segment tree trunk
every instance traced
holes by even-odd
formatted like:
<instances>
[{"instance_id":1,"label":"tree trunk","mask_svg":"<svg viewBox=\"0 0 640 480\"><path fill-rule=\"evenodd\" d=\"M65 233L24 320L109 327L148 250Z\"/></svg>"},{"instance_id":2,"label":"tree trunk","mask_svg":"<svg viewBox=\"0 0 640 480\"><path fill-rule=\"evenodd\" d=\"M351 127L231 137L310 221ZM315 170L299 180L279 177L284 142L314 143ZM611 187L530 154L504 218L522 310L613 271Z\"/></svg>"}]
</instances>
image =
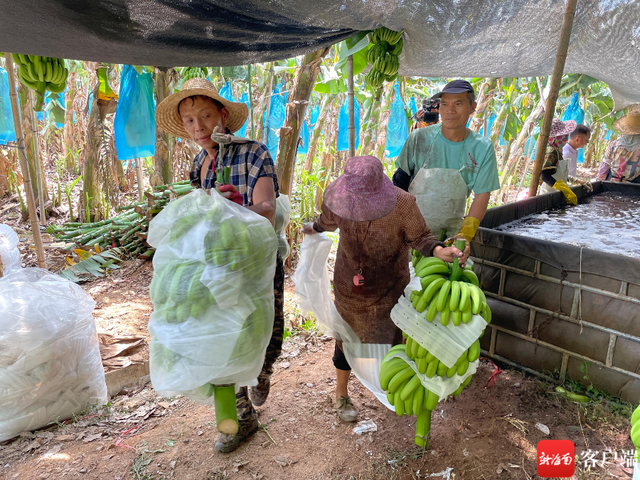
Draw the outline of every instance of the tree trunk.
<instances>
[{"instance_id":1,"label":"tree trunk","mask_svg":"<svg viewBox=\"0 0 640 480\"><path fill-rule=\"evenodd\" d=\"M328 114L331 110L335 101L336 95L324 95L320 108L320 113L318 118L311 138L309 142L309 148L305 159L304 170L310 173L312 172L313 164L316 155L318 142L326 119Z\"/></svg>"},{"instance_id":2,"label":"tree trunk","mask_svg":"<svg viewBox=\"0 0 640 480\"><path fill-rule=\"evenodd\" d=\"M295 164L300 133L308 102L314 87L323 57L329 52L329 47L304 55L302 64L297 70L292 91L287 104L285 121L280 133L278 156L276 163L276 169L281 193L288 195L291 193L295 171Z\"/></svg>"},{"instance_id":3,"label":"tree trunk","mask_svg":"<svg viewBox=\"0 0 640 480\"><path fill-rule=\"evenodd\" d=\"M151 186L155 186L172 183L173 179L172 162L172 154L174 137L157 126L156 131L155 154L153 158L153 173L150 177L150 182ZM170 69L164 68L157 68L155 75L155 89L156 105L159 105L161 101L171 93L169 88L170 78Z\"/></svg>"},{"instance_id":4,"label":"tree trunk","mask_svg":"<svg viewBox=\"0 0 640 480\"><path fill-rule=\"evenodd\" d=\"M324 180L320 182L317 191L316 190L315 208L317 211L321 211L321 207L323 199L323 192L327 185L329 184L333 170L334 156L327 152L323 152L321 158L321 162L320 169L325 168L324 175Z\"/></svg>"},{"instance_id":5,"label":"tree trunk","mask_svg":"<svg viewBox=\"0 0 640 480\"><path fill-rule=\"evenodd\" d=\"M477 106L469 128L477 133L484 122L485 113L490 114L487 110L489 104L495 93L496 89L497 79L493 78L486 78L480 89L478 97L476 101L477 102Z\"/></svg>"},{"instance_id":6,"label":"tree trunk","mask_svg":"<svg viewBox=\"0 0 640 480\"><path fill-rule=\"evenodd\" d=\"M363 133L362 140L360 144L360 152L366 154L373 152L375 145L375 141L377 137L377 131L382 110L380 104L383 92L383 87L379 87L375 92L369 109L367 126L362 128L366 129Z\"/></svg>"},{"instance_id":7,"label":"tree trunk","mask_svg":"<svg viewBox=\"0 0 640 480\"><path fill-rule=\"evenodd\" d=\"M273 63L270 63L268 68L264 74L265 78L265 87L268 80L269 87L263 89L264 93L260 102L260 107L257 111L258 117L256 120L254 117L254 124L259 126L255 140L262 142L266 141L264 134L266 127L267 129L266 121L263 121L266 111L266 117L268 118L271 96L273 91L275 76L273 69Z\"/></svg>"},{"instance_id":8,"label":"tree trunk","mask_svg":"<svg viewBox=\"0 0 640 480\"><path fill-rule=\"evenodd\" d=\"M596 144L598 143L600 135L601 126L599 123L591 136L589 146L587 152L585 156L585 161L584 163L585 167L590 168L594 165L595 161L594 155L595 151Z\"/></svg>"},{"instance_id":9,"label":"tree trunk","mask_svg":"<svg viewBox=\"0 0 640 480\"><path fill-rule=\"evenodd\" d=\"M515 144L512 148L514 153L509 158L503 170L503 174L501 180L501 188L506 182L517 168L518 162L524 151L524 147L535 125L539 119L544 113L545 108L543 99L541 99L535 107L525 122L516 140Z\"/></svg>"},{"instance_id":10,"label":"tree trunk","mask_svg":"<svg viewBox=\"0 0 640 480\"><path fill-rule=\"evenodd\" d=\"M74 105L74 101L76 93L76 76L75 72L70 72L67 82L67 90L65 100L65 116L63 132L63 141L64 161L65 167L67 171L76 173L78 170L76 163L76 157L74 115L75 110Z\"/></svg>"},{"instance_id":11,"label":"tree trunk","mask_svg":"<svg viewBox=\"0 0 640 480\"><path fill-rule=\"evenodd\" d=\"M38 139L34 136L34 132L38 129L37 125L33 125L31 113L35 107L32 101L33 96L29 94L29 90L20 82L18 89L18 94L20 102L21 119L29 170L32 181L32 186L34 198L37 203L40 196L40 185L36 178L41 177L42 193L45 204L49 199L44 168L43 163L40 158L35 158L36 147L35 143Z\"/></svg>"},{"instance_id":12,"label":"tree trunk","mask_svg":"<svg viewBox=\"0 0 640 480\"><path fill-rule=\"evenodd\" d=\"M375 150L380 161L384 163L384 159L387 135L387 128L390 116L390 106L393 102L394 82L387 82L385 86L385 93L383 97L381 108L381 117L379 122L379 126Z\"/></svg>"},{"instance_id":13,"label":"tree trunk","mask_svg":"<svg viewBox=\"0 0 640 480\"><path fill-rule=\"evenodd\" d=\"M90 221L99 221L102 217L101 191L100 184L98 177L98 170L100 159L100 150L102 139L102 132L100 114L98 103L98 98L99 82L95 76L95 85L93 89L93 99L87 132L87 142L86 153L84 161L83 186L82 196L80 199L80 221L87 220L87 212Z\"/></svg>"},{"instance_id":14,"label":"tree trunk","mask_svg":"<svg viewBox=\"0 0 640 480\"><path fill-rule=\"evenodd\" d=\"M508 103L503 103L503 104L492 126L490 135L490 139L493 144L495 149L499 148L502 131L505 122L511 107ZM503 166L506 160L503 156L502 162Z\"/></svg>"}]
</instances>

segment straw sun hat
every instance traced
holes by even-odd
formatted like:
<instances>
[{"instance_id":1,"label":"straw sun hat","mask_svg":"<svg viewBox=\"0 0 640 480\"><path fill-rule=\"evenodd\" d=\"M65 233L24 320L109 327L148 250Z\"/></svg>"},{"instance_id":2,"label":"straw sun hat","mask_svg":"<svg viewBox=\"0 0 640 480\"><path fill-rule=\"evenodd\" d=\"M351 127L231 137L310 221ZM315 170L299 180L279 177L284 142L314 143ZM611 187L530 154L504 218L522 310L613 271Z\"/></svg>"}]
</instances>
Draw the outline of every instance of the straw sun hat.
<instances>
[{"instance_id":1,"label":"straw sun hat","mask_svg":"<svg viewBox=\"0 0 640 480\"><path fill-rule=\"evenodd\" d=\"M226 107L229 113L225 126L232 132L235 132L243 126L248 116L248 108L246 104L242 102L232 102L220 96L211 82L204 78L193 78L183 83L181 90L165 98L158 106L156 110L156 122L159 127L168 132L181 138L190 138L185 129L180 115L178 109L180 102L186 98L193 96L200 95L209 97L219 102Z\"/></svg>"},{"instance_id":2,"label":"straw sun hat","mask_svg":"<svg viewBox=\"0 0 640 480\"><path fill-rule=\"evenodd\" d=\"M630 107L630 110L628 114L615 121L613 125L613 129L620 134L629 135L633 135L640 134L640 105L637 104Z\"/></svg>"}]
</instances>

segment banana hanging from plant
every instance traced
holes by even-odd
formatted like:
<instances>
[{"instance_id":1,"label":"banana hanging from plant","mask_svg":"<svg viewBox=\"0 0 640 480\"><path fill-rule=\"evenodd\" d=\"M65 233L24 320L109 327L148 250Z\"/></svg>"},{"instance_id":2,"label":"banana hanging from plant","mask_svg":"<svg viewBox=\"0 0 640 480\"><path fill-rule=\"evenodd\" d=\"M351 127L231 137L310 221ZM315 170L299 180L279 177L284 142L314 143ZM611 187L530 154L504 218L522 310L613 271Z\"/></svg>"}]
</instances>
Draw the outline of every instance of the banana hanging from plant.
<instances>
[{"instance_id":1,"label":"banana hanging from plant","mask_svg":"<svg viewBox=\"0 0 640 480\"><path fill-rule=\"evenodd\" d=\"M396 79L400 64L399 57L403 47L402 31L394 31L385 27L381 27L370 33L370 42L373 44L367 52L367 61L372 66L366 77L367 83L376 88L382 86L384 81L392 82Z\"/></svg>"},{"instance_id":2,"label":"banana hanging from plant","mask_svg":"<svg viewBox=\"0 0 640 480\"><path fill-rule=\"evenodd\" d=\"M180 71L181 75L184 82L193 78L207 78L209 74L207 67L185 67Z\"/></svg>"},{"instance_id":3,"label":"banana hanging from plant","mask_svg":"<svg viewBox=\"0 0 640 480\"><path fill-rule=\"evenodd\" d=\"M36 92L36 99L35 110L39 112L44 104L45 94L47 90L55 94L63 92L65 88L69 72L63 59L31 55L17 54L13 53L12 57L15 63L19 66L18 73L18 77L23 84Z\"/></svg>"}]
</instances>

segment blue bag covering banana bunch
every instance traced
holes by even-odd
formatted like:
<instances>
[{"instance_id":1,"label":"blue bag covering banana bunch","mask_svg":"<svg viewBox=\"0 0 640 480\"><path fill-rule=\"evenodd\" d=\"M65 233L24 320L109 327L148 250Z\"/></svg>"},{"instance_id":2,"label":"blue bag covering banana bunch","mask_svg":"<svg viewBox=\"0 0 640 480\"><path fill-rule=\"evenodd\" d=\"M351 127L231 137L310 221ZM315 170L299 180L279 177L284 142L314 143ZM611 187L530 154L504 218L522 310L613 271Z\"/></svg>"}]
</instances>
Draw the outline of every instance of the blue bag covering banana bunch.
<instances>
[{"instance_id":1,"label":"blue bag covering banana bunch","mask_svg":"<svg viewBox=\"0 0 640 480\"><path fill-rule=\"evenodd\" d=\"M18 77L23 84L36 92L36 99L35 110L40 111L44 104L45 94L47 90L53 93L60 93L65 90L69 71L63 59L32 55L14 54L11 55L15 63L19 66L18 73Z\"/></svg>"},{"instance_id":2,"label":"blue bag covering banana bunch","mask_svg":"<svg viewBox=\"0 0 640 480\"><path fill-rule=\"evenodd\" d=\"M380 87L384 81L393 81L397 76L399 68L399 56L402 51L403 45L402 32L393 31L385 27L380 27L373 32L370 36L370 42L373 44L367 52L367 60L372 66L366 77L367 83L374 87Z\"/></svg>"}]
</instances>

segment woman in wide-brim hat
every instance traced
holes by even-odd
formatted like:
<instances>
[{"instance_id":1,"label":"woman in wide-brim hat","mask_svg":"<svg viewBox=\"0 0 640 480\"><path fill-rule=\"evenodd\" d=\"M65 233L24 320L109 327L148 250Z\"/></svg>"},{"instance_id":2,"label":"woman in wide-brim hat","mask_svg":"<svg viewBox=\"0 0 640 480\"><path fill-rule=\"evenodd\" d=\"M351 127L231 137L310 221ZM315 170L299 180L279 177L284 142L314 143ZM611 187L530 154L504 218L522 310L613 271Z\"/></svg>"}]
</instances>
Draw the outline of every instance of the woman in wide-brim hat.
<instances>
[{"instance_id":1,"label":"woman in wide-brim hat","mask_svg":"<svg viewBox=\"0 0 640 480\"><path fill-rule=\"evenodd\" d=\"M597 180L607 180L625 182L640 183L640 170L639 166L640 150L640 105L637 104L630 107L630 112L613 123L613 129L617 132L621 134L619 138L611 142L606 149L598 171Z\"/></svg>"},{"instance_id":2,"label":"woman in wide-brim hat","mask_svg":"<svg viewBox=\"0 0 640 480\"><path fill-rule=\"evenodd\" d=\"M559 190L563 193L567 202L576 206L578 199L567 183L569 181L568 174L568 163L563 156L563 148L567 144L570 134L577 128L577 122L573 120L563 121L554 117L551 127L540 179L542 183L541 189L541 193L551 193Z\"/></svg>"},{"instance_id":3,"label":"woman in wide-brim hat","mask_svg":"<svg viewBox=\"0 0 640 480\"><path fill-rule=\"evenodd\" d=\"M414 196L394 186L384 172L381 162L375 156L353 157L347 161L343 174L326 188L323 196L322 213L315 223L305 225L302 232L309 234L340 229L340 237L334 272L335 307L363 343L384 344L396 344L402 341L401 332L391 320L390 313L410 280L408 262L410 248L417 250L426 256L436 256L450 263L456 255L464 262L468 256L468 248L464 254L454 247L447 247L434 236L425 223ZM333 359L337 374L336 396L339 416L343 421L355 421L357 413L348 395L347 386L350 373L350 367L337 341Z\"/></svg>"}]
</instances>

